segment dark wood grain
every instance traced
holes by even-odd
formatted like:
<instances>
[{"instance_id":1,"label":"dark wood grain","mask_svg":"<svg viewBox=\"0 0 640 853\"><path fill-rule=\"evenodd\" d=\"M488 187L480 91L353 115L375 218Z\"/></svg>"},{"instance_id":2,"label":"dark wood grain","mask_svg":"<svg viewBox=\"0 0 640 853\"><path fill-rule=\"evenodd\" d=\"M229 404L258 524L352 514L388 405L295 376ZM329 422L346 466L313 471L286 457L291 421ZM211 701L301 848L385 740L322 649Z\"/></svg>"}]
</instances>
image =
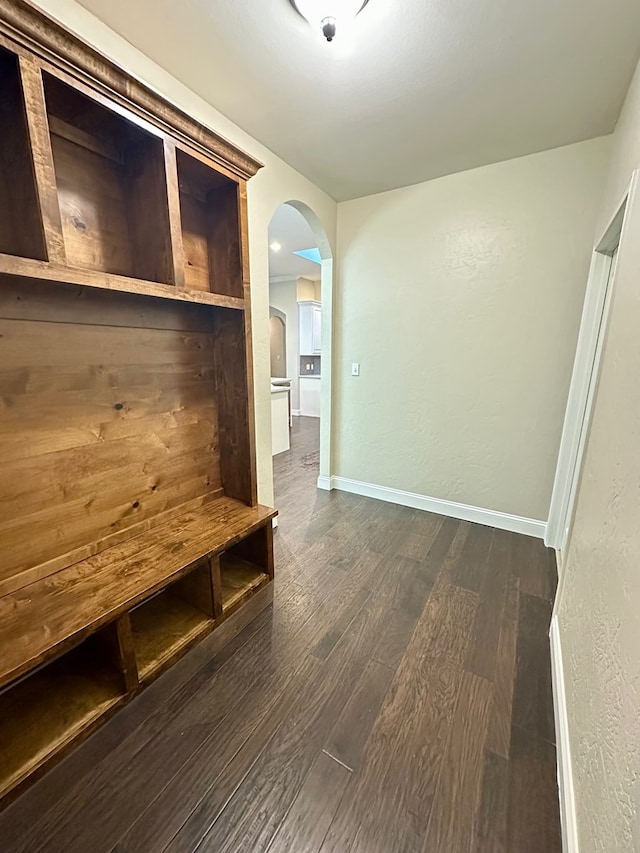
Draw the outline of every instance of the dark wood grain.
<instances>
[{"instance_id":1,"label":"dark wood grain","mask_svg":"<svg viewBox=\"0 0 640 853\"><path fill-rule=\"evenodd\" d=\"M516 650L518 625L519 580L512 575L509 579L502 613L496 663L493 703L487 746L497 755L507 759L509 755L513 702L513 696L516 668Z\"/></svg>"},{"instance_id":2,"label":"dark wood grain","mask_svg":"<svg viewBox=\"0 0 640 853\"><path fill-rule=\"evenodd\" d=\"M484 770L482 780L482 792L475 833L475 839L472 849L473 853L509 853L507 842L509 795L509 764L508 760L487 750L484 759Z\"/></svg>"},{"instance_id":3,"label":"dark wood grain","mask_svg":"<svg viewBox=\"0 0 640 853\"><path fill-rule=\"evenodd\" d=\"M296 798L274 837L268 849L270 853L312 853L319 850L350 777L350 772L324 753L320 753L316 759L302 785Z\"/></svg>"},{"instance_id":4,"label":"dark wood grain","mask_svg":"<svg viewBox=\"0 0 640 853\"><path fill-rule=\"evenodd\" d=\"M509 795L507 851L519 853L561 853L562 848L556 775L556 759L555 748L545 740L514 727L511 746L509 778Z\"/></svg>"},{"instance_id":5,"label":"dark wood grain","mask_svg":"<svg viewBox=\"0 0 640 853\"><path fill-rule=\"evenodd\" d=\"M520 581L520 588L523 593L538 596L550 601L555 593L556 580L555 573L555 560L552 550L545 547L541 540L523 536L516 536L513 545L514 550L512 566L514 572Z\"/></svg>"},{"instance_id":6,"label":"dark wood grain","mask_svg":"<svg viewBox=\"0 0 640 853\"><path fill-rule=\"evenodd\" d=\"M476 818L481 796L481 787L484 765L484 750L492 696L492 686L488 681L466 672L461 683L448 745L434 798L429 824L423 847L424 853L448 853L453 850L470 850L473 842Z\"/></svg>"},{"instance_id":7,"label":"dark wood grain","mask_svg":"<svg viewBox=\"0 0 640 853\"><path fill-rule=\"evenodd\" d=\"M324 751L352 771L359 765L364 747L388 690L393 676L393 669L370 659L355 687L354 692L343 709L324 745Z\"/></svg>"},{"instance_id":8,"label":"dark wood grain","mask_svg":"<svg viewBox=\"0 0 640 853\"><path fill-rule=\"evenodd\" d=\"M503 531L495 530L487 560L485 574L481 584L479 605L475 615L472 631L472 639L465 664L467 669L477 675L490 681L495 680L501 621L510 569L513 541L516 535Z\"/></svg>"},{"instance_id":9,"label":"dark wood grain","mask_svg":"<svg viewBox=\"0 0 640 853\"><path fill-rule=\"evenodd\" d=\"M549 637L548 635L551 616L551 603L535 596L521 593L519 599L518 635L516 653L516 671L513 702L513 724L529 734L538 736L552 743L555 743Z\"/></svg>"},{"instance_id":10,"label":"dark wood grain","mask_svg":"<svg viewBox=\"0 0 640 853\"><path fill-rule=\"evenodd\" d=\"M475 524L470 524L460 560L456 562L455 567L451 574L452 583L475 592L480 592L487 573L487 562L494 534L494 530Z\"/></svg>"}]
</instances>

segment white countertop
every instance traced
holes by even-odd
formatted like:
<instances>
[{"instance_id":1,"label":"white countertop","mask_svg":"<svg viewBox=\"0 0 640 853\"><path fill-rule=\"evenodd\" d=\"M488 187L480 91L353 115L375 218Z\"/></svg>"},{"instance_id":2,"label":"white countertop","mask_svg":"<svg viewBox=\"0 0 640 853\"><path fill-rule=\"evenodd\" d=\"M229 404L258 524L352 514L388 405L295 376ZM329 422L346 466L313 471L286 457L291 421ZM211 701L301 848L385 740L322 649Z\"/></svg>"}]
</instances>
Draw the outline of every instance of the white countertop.
<instances>
[{"instance_id":1,"label":"white countertop","mask_svg":"<svg viewBox=\"0 0 640 853\"><path fill-rule=\"evenodd\" d=\"M306 374L304 375L300 375L299 378L302 379L321 379L321 375L313 374Z\"/></svg>"}]
</instances>

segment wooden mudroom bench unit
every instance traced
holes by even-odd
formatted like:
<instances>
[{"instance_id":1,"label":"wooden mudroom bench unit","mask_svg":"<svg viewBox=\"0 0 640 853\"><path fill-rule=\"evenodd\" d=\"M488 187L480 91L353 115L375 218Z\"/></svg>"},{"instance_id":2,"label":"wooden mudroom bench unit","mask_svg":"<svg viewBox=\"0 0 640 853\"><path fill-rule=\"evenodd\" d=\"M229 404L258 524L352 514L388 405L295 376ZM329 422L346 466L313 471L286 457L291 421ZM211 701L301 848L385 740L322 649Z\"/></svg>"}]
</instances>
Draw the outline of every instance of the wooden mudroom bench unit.
<instances>
[{"instance_id":1,"label":"wooden mudroom bench unit","mask_svg":"<svg viewBox=\"0 0 640 853\"><path fill-rule=\"evenodd\" d=\"M24 1L15 0L0 9L0 797L4 803L196 643L226 622L220 642L271 603L273 586L272 509L257 504L246 198L246 182L261 165L156 95Z\"/></svg>"}]
</instances>

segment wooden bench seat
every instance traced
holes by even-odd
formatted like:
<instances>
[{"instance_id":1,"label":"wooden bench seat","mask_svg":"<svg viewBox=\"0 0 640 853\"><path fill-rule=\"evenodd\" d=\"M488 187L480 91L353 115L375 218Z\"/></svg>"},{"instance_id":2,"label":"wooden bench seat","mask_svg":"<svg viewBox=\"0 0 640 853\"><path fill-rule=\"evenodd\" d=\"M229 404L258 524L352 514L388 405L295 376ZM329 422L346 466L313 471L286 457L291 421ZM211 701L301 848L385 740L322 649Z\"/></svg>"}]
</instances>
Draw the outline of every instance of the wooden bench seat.
<instances>
[{"instance_id":1,"label":"wooden bench seat","mask_svg":"<svg viewBox=\"0 0 640 853\"><path fill-rule=\"evenodd\" d=\"M194 510L184 513L141 534L10 594L0 598L0 687L57 655L179 578L198 560L221 553L265 525L276 515L276 511L262 506L249 507L233 499L221 496Z\"/></svg>"}]
</instances>

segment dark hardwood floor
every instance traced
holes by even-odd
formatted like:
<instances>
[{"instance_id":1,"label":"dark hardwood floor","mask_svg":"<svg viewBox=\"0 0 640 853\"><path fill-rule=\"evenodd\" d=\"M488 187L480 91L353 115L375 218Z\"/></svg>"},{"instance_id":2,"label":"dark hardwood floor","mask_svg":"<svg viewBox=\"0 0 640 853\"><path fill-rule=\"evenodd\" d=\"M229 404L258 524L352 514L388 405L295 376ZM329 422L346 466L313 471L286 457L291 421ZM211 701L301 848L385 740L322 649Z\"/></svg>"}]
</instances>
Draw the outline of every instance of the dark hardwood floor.
<instances>
[{"instance_id":1,"label":"dark hardwood floor","mask_svg":"<svg viewBox=\"0 0 640 853\"><path fill-rule=\"evenodd\" d=\"M276 538L276 602L213 658L215 635L200 645L0 815L0 850L57 853L205 853L414 853L552 853L561 849L557 797L548 633L555 579L555 562L540 541L342 493L317 492L318 420L298 418L293 429L293 449L275 459L277 503L282 513Z\"/></svg>"}]
</instances>

